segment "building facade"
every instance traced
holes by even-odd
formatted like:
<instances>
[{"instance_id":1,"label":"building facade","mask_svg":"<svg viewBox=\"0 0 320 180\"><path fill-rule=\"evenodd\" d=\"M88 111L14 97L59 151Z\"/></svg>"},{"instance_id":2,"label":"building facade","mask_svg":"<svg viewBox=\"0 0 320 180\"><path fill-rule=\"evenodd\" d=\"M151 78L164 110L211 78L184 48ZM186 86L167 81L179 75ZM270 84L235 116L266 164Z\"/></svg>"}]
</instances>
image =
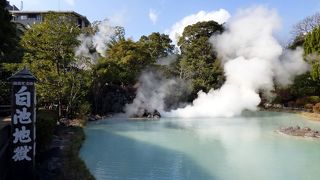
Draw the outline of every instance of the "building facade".
<instances>
[{"instance_id":1,"label":"building facade","mask_svg":"<svg viewBox=\"0 0 320 180\"><path fill-rule=\"evenodd\" d=\"M6 1L6 8L10 13L12 16L12 21L20 25L22 25L26 28L30 28L33 25L41 22L45 19L45 15L51 13L70 15L72 15L70 17L74 18L74 22L81 28L83 28L89 26L90 24L89 20L84 16L80 14L73 11L24 11L22 10L23 6L23 4L21 4L21 9L18 8L14 5L10 5L9 1Z\"/></svg>"},{"instance_id":2,"label":"building facade","mask_svg":"<svg viewBox=\"0 0 320 180\"><path fill-rule=\"evenodd\" d=\"M41 22L45 19L45 15L51 13L55 13L60 14L73 15L71 16L75 17L75 23L81 28L83 28L89 26L90 24L89 20L84 16L77 13L73 11L23 11L18 10L14 11L9 11L13 17L12 20L14 22L22 24L27 28L31 27L33 25Z\"/></svg>"}]
</instances>

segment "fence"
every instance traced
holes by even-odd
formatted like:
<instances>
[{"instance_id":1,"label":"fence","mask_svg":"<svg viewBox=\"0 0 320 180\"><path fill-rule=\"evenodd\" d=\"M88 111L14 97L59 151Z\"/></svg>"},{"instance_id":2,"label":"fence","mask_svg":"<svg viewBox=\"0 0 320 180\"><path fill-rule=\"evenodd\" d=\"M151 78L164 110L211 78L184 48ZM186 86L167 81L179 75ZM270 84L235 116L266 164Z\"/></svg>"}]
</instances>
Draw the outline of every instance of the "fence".
<instances>
[{"instance_id":1,"label":"fence","mask_svg":"<svg viewBox=\"0 0 320 180\"><path fill-rule=\"evenodd\" d=\"M0 180L4 180L7 178L9 169L10 161L10 139L11 129L11 125L6 125L4 128L0 129Z\"/></svg>"}]
</instances>

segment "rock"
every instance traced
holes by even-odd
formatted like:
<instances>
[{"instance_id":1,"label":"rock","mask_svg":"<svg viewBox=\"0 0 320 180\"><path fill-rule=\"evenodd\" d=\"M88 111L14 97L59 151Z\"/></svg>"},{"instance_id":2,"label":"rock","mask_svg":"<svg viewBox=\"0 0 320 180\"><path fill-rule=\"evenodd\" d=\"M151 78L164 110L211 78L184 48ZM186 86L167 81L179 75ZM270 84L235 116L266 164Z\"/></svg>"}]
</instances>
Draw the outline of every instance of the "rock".
<instances>
[{"instance_id":1,"label":"rock","mask_svg":"<svg viewBox=\"0 0 320 180\"><path fill-rule=\"evenodd\" d=\"M307 127L302 128L299 126L295 126L297 127L283 127L278 130L278 132L288 135L292 136L305 137L320 138L320 136L319 131L313 130L311 128Z\"/></svg>"},{"instance_id":2,"label":"rock","mask_svg":"<svg viewBox=\"0 0 320 180\"><path fill-rule=\"evenodd\" d=\"M273 107L272 106L272 104L268 103L264 103L264 107L267 108Z\"/></svg>"},{"instance_id":3,"label":"rock","mask_svg":"<svg viewBox=\"0 0 320 180\"><path fill-rule=\"evenodd\" d=\"M133 118L146 118L153 119L157 119L161 118L161 117L160 113L156 110L155 110L152 112L149 111L145 109L139 109L139 111L135 114L130 117Z\"/></svg>"},{"instance_id":4,"label":"rock","mask_svg":"<svg viewBox=\"0 0 320 180\"><path fill-rule=\"evenodd\" d=\"M301 129L300 126L297 125L294 129L295 130L300 130Z\"/></svg>"},{"instance_id":5,"label":"rock","mask_svg":"<svg viewBox=\"0 0 320 180\"><path fill-rule=\"evenodd\" d=\"M304 136L307 137L316 137L314 132L308 132L307 134L306 132Z\"/></svg>"},{"instance_id":6,"label":"rock","mask_svg":"<svg viewBox=\"0 0 320 180\"><path fill-rule=\"evenodd\" d=\"M93 117L97 120L99 120L103 118L101 116L97 114L98 115L96 115Z\"/></svg>"},{"instance_id":7,"label":"rock","mask_svg":"<svg viewBox=\"0 0 320 180\"><path fill-rule=\"evenodd\" d=\"M62 118L59 120L59 124L63 125L64 126L69 126L69 122L70 123L68 118Z\"/></svg>"},{"instance_id":8,"label":"rock","mask_svg":"<svg viewBox=\"0 0 320 180\"><path fill-rule=\"evenodd\" d=\"M152 118L158 119L162 117L158 115L153 115L155 116Z\"/></svg>"},{"instance_id":9,"label":"rock","mask_svg":"<svg viewBox=\"0 0 320 180\"><path fill-rule=\"evenodd\" d=\"M96 121L95 117L91 115L91 116L88 117L88 121Z\"/></svg>"},{"instance_id":10,"label":"rock","mask_svg":"<svg viewBox=\"0 0 320 180\"><path fill-rule=\"evenodd\" d=\"M282 108L282 105L280 104L274 104L273 107L276 108Z\"/></svg>"}]
</instances>

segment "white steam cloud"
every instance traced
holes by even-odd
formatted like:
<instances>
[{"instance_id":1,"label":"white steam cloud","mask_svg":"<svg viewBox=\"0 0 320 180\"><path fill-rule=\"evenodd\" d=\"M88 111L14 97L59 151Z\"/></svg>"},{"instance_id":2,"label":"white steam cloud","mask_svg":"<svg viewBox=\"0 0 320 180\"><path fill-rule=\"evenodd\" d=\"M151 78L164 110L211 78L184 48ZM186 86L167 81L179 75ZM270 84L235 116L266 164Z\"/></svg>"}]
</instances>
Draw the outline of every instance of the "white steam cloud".
<instances>
[{"instance_id":1,"label":"white steam cloud","mask_svg":"<svg viewBox=\"0 0 320 180\"><path fill-rule=\"evenodd\" d=\"M260 6L258 7L250 8L239 11L231 20L227 25L227 29L223 34L210 39L212 43L223 61L226 80L225 84L218 90L211 90L207 93L201 92L198 93L198 98L193 101L192 105L165 113L164 116L179 117L218 117L216 116L227 117L240 115L243 110L256 110L261 100L259 96L259 91L269 91L273 89L274 85L274 80L281 85L286 85L291 82L294 76L301 74L308 70L308 66L304 61L302 56L304 51L300 48L294 51L284 51L277 40L273 36L274 31L280 28L280 19L275 11Z\"/></svg>"},{"instance_id":2,"label":"white steam cloud","mask_svg":"<svg viewBox=\"0 0 320 180\"><path fill-rule=\"evenodd\" d=\"M161 113L165 111L169 107L175 106L175 108L183 106L185 104L176 104L182 99L180 98L191 92L190 91L189 83L183 81L180 79L169 79L165 78L163 74L155 71L146 71L142 73L139 79L139 86L137 90L137 93L135 98L131 104L126 104L125 108L126 116L130 117L136 115L141 118L145 111L152 113L156 110Z\"/></svg>"},{"instance_id":3,"label":"white steam cloud","mask_svg":"<svg viewBox=\"0 0 320 180\"><path fill-rule=\"evenodd\" d=\"M204 11L200 11L196 14L193 14L185 17L181 20L176 23L170 28L169 33L169 37L175 42L177 42L179 38L182 34L186 26L194 24L198 22L204 21L208 21L212 20L218 22L216 23L222 24L226 22L230 17L230 16L229 12L224 9L221 9L217 11L212 11L208 12Z\"/></svg>"},{"instance_id":4,"label":"white steam cloud","mask_svg":"<svg viewBox=\"0 0 320 180\"><path fill-rule=\"evenodd\" d=\"M104 20L97 25L97 30L95 34L94 35L90 35L80 34L77 39L81 42L79 46L80 47L77 47L75 51L75 55L78 57L85 57L90 59L92 63L95 63L96 59L100 56L106 57L105 56L105 54L107 49L107 45L110 41L112 37L115 33L115 27L111 25L111 24L108 20Z\"/></svg>"}]
</instances>

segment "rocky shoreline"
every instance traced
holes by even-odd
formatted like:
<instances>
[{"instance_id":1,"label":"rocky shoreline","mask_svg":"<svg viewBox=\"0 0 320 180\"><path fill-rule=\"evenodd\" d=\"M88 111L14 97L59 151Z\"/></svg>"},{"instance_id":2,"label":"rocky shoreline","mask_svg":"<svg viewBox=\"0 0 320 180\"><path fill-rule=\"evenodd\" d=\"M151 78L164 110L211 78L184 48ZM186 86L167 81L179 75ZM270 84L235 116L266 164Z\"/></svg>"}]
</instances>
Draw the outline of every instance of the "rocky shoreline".
<instances>
[{"instance_id":1,"label":"rocky shoreline","mask_svg":"<svg viewBox=\"0 0 320 180\"><path fill-rule=\"evenodd\" d=\"M320 132L317 130L312 130L311 128L307 127L302 128L299 126L294 126L296 127L289 126L291 127L283 127L275 131L281 134L285 134L286 135L299 137L310 138L315 138L320 139Z\"/></svg>"},{"instance_id":2,"label":"rocky shoreline","mask_svg":"<svg viewBox=\"0 0 320 180\"><path fill-rule=\"evenodd\" d=\"M129 117L127 118L132 119L159 119L161 118L161 114L156 110L155 110L151 112L147 110L143 110L141 113L137 113L132 115ZM113 116L109 114L110 115L104 115L102 116L98 114L94 115L89 115L87 119L87 121L97 121L113 117Z\"/></svg>"}]
</instances>

